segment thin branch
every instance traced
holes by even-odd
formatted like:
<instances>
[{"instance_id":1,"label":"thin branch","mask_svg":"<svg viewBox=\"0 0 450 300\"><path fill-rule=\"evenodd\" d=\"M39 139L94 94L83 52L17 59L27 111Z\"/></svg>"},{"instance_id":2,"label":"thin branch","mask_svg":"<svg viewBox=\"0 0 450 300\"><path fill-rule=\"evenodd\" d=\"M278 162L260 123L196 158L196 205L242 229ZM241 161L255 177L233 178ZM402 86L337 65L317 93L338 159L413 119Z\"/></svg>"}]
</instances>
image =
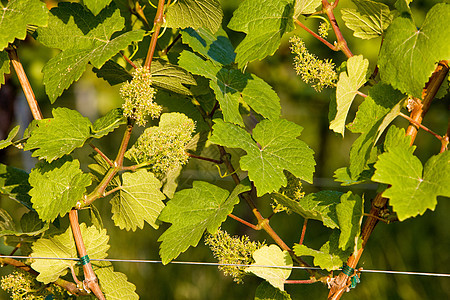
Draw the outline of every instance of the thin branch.
<instances>
[{"instance_id":1,"label":"thin branch","mask_svg":"<svg viewBox=\"0 0 450 300\"><path fill-rule=\"evenodd\" d=\"M43 116L32 89L22 65L18 57L16 50L12 49L13 50L8 50L8 54L19 80L31 111L32 115L35 120L39 120L43 119Z\"/></svg>"},{"instance_id":2,"label":"thin branch","mask_svg":"<svg viewBox=\"0 0 450 300\"><path fill-rule=\"evenodd\" d=\"M162 54L165 55L167 54L178 41L179 39L180 41L181 35L182 34L178 34L175 38L167 47L167 48L162 51Z\"/></svg>"},{"instance_id":3,"label":"thin branch","mask_svg":"<svg viewBox=\"0 0 450 300\"><path fill-rule=\"evenodd\" d=\"M72 209L69 213L69 218L72 231L78 252L80 258L87 257L87 253L86 250L81 233L80 227L78 221L78 210ZM98 284L97 278L93 270L90 261L83 264L84 277L85 277L83 282L94 294L98 299L102 300L106 299L101 290Z\"/></svg>"},{"instance_id":4,"label":"thin branch","mask_svg":"<svg viewBox=\"0 0 450 300\"><path fill-rule=\"evenodd\" d=\"M204 157L189 153L186 153L188 156L194 158L206 161L212 162L216 164L222 164L223 162L223 160L218 160L210 158Z\"/></svg>"},{"instance_id":5,"label":"thin branch","mask_svg":"<svg viewBox=\"0 0 450 300\"><path fill-rule=\"evenodd\" d=\"M400 112L399 115L415 125L419 127L427 132L431 134L441 141L445 140L443 139L445 138L441 136L431 130L425 126L418 122L406 115Z\"/></svg>"},{"instance_id":6,"label":"thin branch","mask_svg":"<svg viewBox=\"0 0 450 300\"><path fill-rule=\"evenodd\" d=\"M367 95L363 93L358 90L357 89L356 94L357 94L365 98L367 97Z\"/></svg>"},{"instance_id":7,"label":"thin branch","mask_svg":"<svg viewBox=\"0 0 450 300\"><path fill-rule=\"evenodd\" d=\"M164 20L164 0L159 0L156 15L154 21L154 32L153 32L150 44L145 62L144 66L148 68L149 69L151 69L151 65L156 47L157 41L162 24L163 26Z\"/></svg>"},{"instance_id":8,"label":"thin branch","mask_svg":"<svg viewBox=\"0 0 450 300\"><path fill-rule=\"evenodd\" d=\"M33 275L34 276L38 276L40 273L36 271L29 266L17 260L11 258L1 257L1 254L0 257L0 264L3 265L7 264L15 267ZM67 281L63 279L59 278L54 282L53 283L63 288L68 291L68 292L77 296L88 295L88 293L83 290L80 289L72 282Z\"/></svg>"},{"instance_id":9,"label":"thin branch","mask_svg":"<svg viewBox=\"0 0 450 300\"><path fill-rule=\"evenodd\" d=\"M255 230L259 230L262 228L257 225L252 224L232 214L228 214L228 216L247 226Z\"/></svg>"},{"instance_id":10,"label":"thin branch","mask_svg":"<svg viewBox=\"0 0 450 300\"><path fill-rule=\"evenodd\" d=\"M342 34L338 25L333 11L336 7L337 3L331 4L326 0L322 0L322 4L323 10L327 15L328 19L329 19L337 39L337 42L335 47L339 50L340 50L349 58L353 56L353 55L349 48L345 39Z\"/></svg>"},{"instance_id":11,"label":"thin branch","mask_svg":"<svg viewBox=\"0 0 450 300\"><path fill-rule=\"evenodd\" d=\"M137 69L137 66L122 52L124 51L120 51L120 52L122 56L126 61L128 63L135 69Z\"/></svg>"},{"instance_id":12,"label":"thin branch","mask_svg":"<svg viewBox=\"0 0 450 300\"><path fill-rule=\"evenodd\" d=\"M284 283L287 284L310 284L315 283L318 281L314 278L306 280L285 280Z\"/></svg>"}]
</instances>

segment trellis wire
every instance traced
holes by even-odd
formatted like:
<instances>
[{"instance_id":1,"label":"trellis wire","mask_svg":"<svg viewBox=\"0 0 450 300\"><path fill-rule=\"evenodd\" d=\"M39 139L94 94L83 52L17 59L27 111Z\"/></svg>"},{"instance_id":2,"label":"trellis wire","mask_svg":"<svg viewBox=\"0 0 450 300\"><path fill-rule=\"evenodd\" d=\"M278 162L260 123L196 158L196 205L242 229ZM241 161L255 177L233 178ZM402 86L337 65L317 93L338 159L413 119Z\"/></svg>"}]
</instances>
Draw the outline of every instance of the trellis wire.
<instances>
[{"instance_id":1,"label":"trellis wire","mask_svg":"<svg viewBox=\"0 0 450 300\"><path fill-rule=\"evenodd\" d=\"M271 268L284 269L291 269L314 270L321 270L321 268L315 267L289 266L260 265L240 264L229 264L210 262L177 261L171 261L170 264L190 265L211 266L224 266L247 267ZM384 274L405 275L425 276L442 277L449 277L450 279L450 274L440 273L419 272L407 271L378 270L377 270L360 269L361 272L370 273L380 273ZM98 261L117 262L140 263L145 263L162 264L162 260L149 260L127 259L97 259L91 258L90 261L93 262ZM0 255L0 258L25 259L36 259L59 260L63 260L80 261L80 258L69 258L47 257L39 257L17 256L12 256Z\"/></svg>"}]
</instances>

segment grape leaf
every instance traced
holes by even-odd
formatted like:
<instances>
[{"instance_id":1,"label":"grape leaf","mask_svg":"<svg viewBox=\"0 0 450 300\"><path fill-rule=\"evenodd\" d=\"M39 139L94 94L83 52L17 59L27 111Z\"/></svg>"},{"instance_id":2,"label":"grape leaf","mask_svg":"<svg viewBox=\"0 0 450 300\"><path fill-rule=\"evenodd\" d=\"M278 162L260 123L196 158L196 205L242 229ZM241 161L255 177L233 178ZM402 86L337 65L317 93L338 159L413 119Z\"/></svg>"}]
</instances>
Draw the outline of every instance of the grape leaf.
<instances>
[{"instance_id":1,"label":"grape leaf","mask_svg":"<svg viewBox=\"0 0 450 300\"><path fill-rule=\"evenodd\" d=\"M277 288L276 288L266 281L263 281L257 288L255 292L255 300L291 300L290 296L286 291L282 291Z\"/></svg>"},{"instance_id":2,"label":"grape leaf","mask_svg":"<svg viewBox=\"0 0 450 300\"><path fill-rule=\"evenodd\" d=\"M0 3L2 8L0 11L0 51L7 47L8 43L12 43L17 38L23 40L25 39L27 32L27 24L42 26L46 26L48 21L48 11L45 4L37 0L11 0L7 2L6 6L3 5L4 2Z\"/></svg>"},{"instance_id":3,"label":"grape leaf","mask_svg":"<svg viewBox=\"0 0 450 300\"><path fill-rule=\"evenodd\" d=\"M43 68L45 89L52 103L75 81L80 78L89 61L94 67L99 68L118 52L128 46L131 42L143 40L144 30L129 31L111 39L112 34L124 28L124 19L120 16L120 12L113 3L105 9L96 17L84 8L81 4L62 2L57 7L52 9L48 27L40 27L37 31L37 39L46 46L64 50L49 61Z\"/></svg>"},{"instance_id":4,"label":"grape leaf","mask_svg":"<svg viewBox=\"0 0 450 300\"><path fill-rule=\"evenodd\" d=\"M421 98L422 96L422 90L435 68L435 64L441 60L446 60L450 59L450 27L447 23L450 18L450 4L440 3L432 7L428 12L420 29L418 29L410 18L400 16L394 19L387 31L380 53L378 63L381 79L385 82L389 83L395 88L405 93Z\"/></svg>"},{"instance_id":5,"label":"grape leaf","mask_svg":"<svg viewBox=\"0 0 450 300\"><path fill-rule=\"evenodd\" d=\"M340 201L342 193L334 191L321 191L317 193L312 193L296 201L289 198L284 195L277 193L272 193L277 202L287 207L294 212L306 219L312 219L321 221L326 226L333 229L339 227L338 218L336 214L336 206Z\"/></svg>"},{"instance_id":6,"label":"grape leaf","mask_svg":"<svg viewBox=\"0 0 450 300\"><path fill-rule=\"evenodd\" d=\"M404 149L408 149L412 154L417 146L410 146L411 142L411 136L407 136L404 128L400 128L393 125L392 125L387 132L385 138L383 146L384 146L384 150L385 152L389 151L389 149L397 147L400 147Z\"/></svg>"},{"instance_id":7,"label":"grape leaf","mask_svg":"<svg viewBox=\"0 0 450 300\"><path fill-rule=\"evenodd\" d=\"M142 230L145 221L157 230L159 224L156 224L156 220L164 206L162 201L166 197L160 192L161 184L151 172L142 169L133 173L127 172L122 175L122 182L119 193L115 195L111 201L114 224L122 229L135 231L138 226Z\"/></svg>"},{"instance_id":8,"label":"grape leaf","mask_svg":"<svg viewBox=\"0 0 450 300\"><path fill-rule=\"evenodd\" d=\"M206 182L194 181L192 189L187 189L177 192L160 214L159 220L173 224L159 237L158 241L162 242L160 249L160 255L164 264L168 263L191 246L196 246L201 238L205 230L211 233L216 232L220 225L226 219L228 214L232 212L234 205L239 202L238 194L252 189L249 181L243 181L234 189L232 193Z\"/></svg>"},{"instance_id":9,"label":"grape leaf","mask_svg":"<svg viewBox=\"0 0 450 300\"><path fill-rule=\"evenodd\" d=\"M180 0L168 7L167 12L165 16L167 24L167 27L172 28L183 28L182 29L190 27L195 29L202 28L207 28L213 33L217 31L221 25L223 14L219 1L215 0Z\"/></svg>"},{"instance_id":10,"label":"grape leaf","mask_svg":"<svg viewBox=\"0 0 450 300\"><path fill-rule=\"evenodd\" d=\"M210 86L214 91L221 107L226 122L231 122L239 125L244 126L242 118L239 112L239 104L242 100L256 112L269 119L275 119L279 118L281 107L280 109L279 99L277 95L268 84L253 74L243 73L239 70L229 69L213 63L209 60L204 60L192 52L184 51L180 54L179 65L194 74L200 75L210 79Z\"/></svg>"},{"instance_id":11,"label":"grape leaf","mask_svg":"<svg viewBox=\"0 0 450 300\"><path fill-rule=\"evenodd\" d=\"M365 183L371 179L374 170L371 169L362 171L354 180L351 176L350 169L349 167L343 167L338 169L334 172L334 177L336 182L341 182L341 186L348 186L358 184Z\"/></svg>"},{"instance_id":12,"label":"grape leaf","mask_svg":"<svg viewBox=\"0 0 450 300\"><path fill-rule=\"evenodd\" d=\"M348 112L357 92L363 85L366 81L366 75L369 63L367 59L364 59L362 55L358 55L349 58L347 62L347 71L340 73L339 79L337 83L336 95L337 111L335 118L330 123L330 129L344 136L345 123Z\"/></svg>"},{"instance_id":13,"label":"grape leaf","mask_svg":"<svg viewBox=\"0 0 450 300\"><path fill-rule=\"evenodd\" d=\"M7 234L4 233L12 232L16 232L17 230L15 226L15 224L12 218L8 212L2 208L0 208L0 237L1 237Z\"/></svg>"},{"instance_id":14,"label":"grape leaf","mask_svg":"<svg viewBox=\"0 0 450 300\"><path fill-rule=\"evenodd\" d=\"M341 202L336 205L336 213L341 233L339 237L339 247L343 250L352 249L357 244L357 240L360 234L361 226L362 219L364 211L363 200L359 195L353 194L352 192L348 192L340 197Z\"/></svg>"},{"instance_id":15,"label":"grape leaf","mask_svg":"<svg viewBox=\"0 0 450 300\"><path fill-rule=\"evenodd\" d=\"M409 147L397 147L389 148L388 152L383 153L375 165L376 171L372 179L374 181L391 185L391 186L383 192L383 196L389 199L389 203L397 214L400 221L423 214L427 209L434 210L437 203L437 196L441 196L450 197L450 152L446 151L430 158L423 167L419 159L411 153Z\"/></svg>"},{"instance_id":16,"label":"grape leaf","mask_svg":"<svg viewBox=\"0 0 450 300\"><path fill-rule=\"evenodd\" d=\"M6 51L0 51L0 86L5 83L5 75L10 73L10 61L8 55Z\"/></svg>"},{"instance_id":17,"label":"grape leaf","mask_svg":"<svg viewBox=\"0 0 450 300\"><path fill-rule=\"evenodd\" d=\"M28 182L29 174L23 170L8 166L0 163L0 193L22 204L29 209L33 210L31 202L31 198L28 193L31 188L30 184Z\"/></svg>"},{"instance_id":18,"label":"grape leaf","mask_svg":"<svg viewBox=\"0 0 450 300\"><path fill-rule=\"evenodd\" d=\"M87 186L91 185L91 180L89 175L83 173L80 169L80 165L78 160L72 160L70 157L66 156L51 163L43 161L39 162L32 170L29 176L29 182L32 187L29 193L33 204L33 208L38 212L40 218L45 221L53 221L58 215L63 216L80 200L85 192Z\"/></svg>"},{"instance_id":19,"label":"grape leaf","mask_svg":"<svg viewBox=\"0 0 450 300\"><path fill-rule=\"evenodd\" d=\"M322 0L297 0L295 1L294 12L294 18L298 18L301 14L305 15L314 13L318 7L322 4Z\"/></svg>"},{"instance_id":20,"label":"grape leaf","mask_svg":"<svg viewBox=\"0 0 450 300\"><path fill-rule=\"evenodd\" d=\"M234 48L231 43L225 31L221 28L214 34L211 33L211 31L202 28L195 30L191 28L187 28L181 32L182 38L183 43L187 44L196 52L201 54L207 58L217 62L223 65L228 65L234 62L235 57Z\"/></svg>"},{"instance_id":21,"label":"grape leaf","mask_svg":"<svg viewBox=\"0 0 450 300\"><path fill-rule=\"evenodd\" d=\"M113 131L120 126L127 123L126 119L123 115L123 110L120 108L116 108L111 110L104 116L96 120L92 126L91 130L92 132L91 136L95 138L100 138L108 134Z\"/></svg>"},{"instance_id":22,"label":"grape leaf","mask_svg":"<svg viewBox=\"0 0 450 300\"><path fill-rule=\"evenodd\" d=\"M132 75L119 64L112 60L108 60L101 68L95 68L92 69L98 78L101 78L108 82L111 86L127 81L132 81Z\"/></svg>"},{"instance_id":23,"label":"grape leaf","mask_svg":"<svg viewBox=\"0 0 450 300\"><path fill-rule=\"evenodd\" d=\"M33 157L37 157L45 159L50 162L72 152L75 148L83 146L85 142L91 135L90 129L91 127L91 123L88 118L83 117L78 111L60 107L52 110L53 118L46 119L38 121L38 125L31 133L31 135L26 144L24 150L31 150L36 149L32 154Z\"/></svg>"},{"instance_id":24,"label":"grape leaf","mask_svg":"<svg viewBox=\"0 0 450 300\"><path fill-rule=\"evenodd\" d=\"M370 89L368 94L363 103L359 106L358 111L354 120L348 127L353 133L362 133L360 137L353 143L350 153L350 167L349 169L352 180L357 180L361 173L366 169L371 157L371 152L378 138L389 124L399 114L401 107L401 102L405 96L401 93L390 86L382 83L378 83Z\"/></svg>"},{"instance_id":25,"label":"grape leaf","mask_svg":"<svg viewBox=\"0 0 450 300\"><path fill-rule=\"evenodd\" d=\"M297 139L303 128L296 124L283 119L273 120L264 120L256 125L252 136L242 128L230 123L226 123L218 118L213 128L213 134L209 141L220 145L232 148L241 148L247 152L247 155L241 157L240 162L241 169L248 172L249 179L254 182L257 189L257 195L261 196L267 193L278 191L282 186L286 186L287 180L282 170L287 170L295 176L305 181L312 182L312 178L315 162L313 156L313 152L306 143Z\"/></svg>"},{"instance_id":26,"label":"grape leaf","mask_svg":"<svg viewBox=\"0 0 450 300\"><path fill-rule=\"evenodd\" d=\"M368 0L351 0L356 5L357 9L345 8L341 10L342 16L346 26L354 32L353 35L362 39L369 39L376 38L382 35L388 27L392 21L393 16L388 6L382 3Z\"/></svg>"},{"instance_id":27,"label":"grape leaf","mask_svg":"<svg viewBox=\"0 0 450 300\"><path fill-rule=\"evenodd\" d=\"M257 59L261 60L267 56L273 54L278 48L284 33L289 32L295 29L293 21L294 8L293 1L289 0L268 0L264 1L258 0L244 0L234 12L228 26L232 30L245 32L247 35L236 49L236 60L240 69L249 62Z\"/></svg>"},{"instance_id":28,"label":"grape leaf","mask_svg":"<svg viewBox=\"0 0 450 300\"><path fill-rule=\"evenodd\" d=\"M295 244L293 248L294 252L296 256L314 256L314 265L319 266L319 267L330 271L333 270L337 270L341 268L343 264L347 259L350 254L351 254L352 250L344 252L338 246L339 235L337 231L335 231L330 235L330 239L318 250L314 250L304 245Z\"/></svg>"},{"instance_id":29,"label":"grape leaf","mask_svg":"<svg viewBox=\"0 0 450 300\"><path fill-rule=\"evenodd\" d=\"M3 228L1 232L0 231L0 236L7 236L5 243L12 246L16 246L20 243L22 246L26 243L32 242L36 240L40 235L49 229L50 223L45 223L40 220L38 214L34 211L29 211L23 215L20 221L21 228L22 230L20 231L14 228L7 230ZM0 228L2 227L0 224Z\"/></svg>"},{"instance_id":30,"label":"grape leaf","mask_svg":"<svg viewBox=\"0 0 450 300\"><path fill-rule=\"evenodd\" d=\"M72 258L77 257L77 252L71 228L70 227L62 234L47 238L42 238L33 243L31 257L43 257ZM103 259L108 256L106 252L109 248L108 242L109 238L105 229L99 231L95 226L87 227L85 223L81 223L80 228L87 253L91 259ZM78 261L68 260L57 260L35 259L31 266L32 268L40 273L36 278L39 281L47 284L56 280L67 273L67 268L75 266Z\"/></svg>"},{"instance_id":31,"label":"grape leaf","mask_svg":"<svg viewBox=\"0 0 450 300\"><path fill-rule=\"evenodd\" d=\"M98 15L100 11L108 5L110 4L111 0L82 0L83 4L95 15Z\"/></svg>"},{"instance_id":32,"label":"grape leaf","mask_svg":"<svg viewBox=\"0 0 450 300\"><path fill-rule=\"evenodd\" d=\"M0 140L0 150L5 148L13 144L12 141L16 136L19 131L20 127L20 125L17 125L11 130L5 140Z\"/></svg>"},{"instance_id":33,"label":"grape leaf","mask_svg":"<svg viewBox=\"0 0 450 300\"><path fill-rule=\"evenodd\" d=\"M293 262L291 256L287 251L283 251L276 245L273 244L269 246L265 246L255 251L252 255L255 263L245 269L246 272L250 272L261 278L265 279L267 281L273 286L277 288L282 291L284 291L284 283L286 279L291 275L292 269L284 268L275 268L259 267L262 266L293 266Z\"/></svg>"},{"instance_id":34,"label":"grape leaf","mask_svg":"<svg viewBox=\"0 0 450 300\"><path fill-rule=\"evenodd\" d=\"M192 75L187 72L183 69L178 66L169 63L162 60L154 60L151 65L152 83L155 87L160 88L180 94L187 95L192 95L189 89L182 84L192 85L196 85L196 82L192 76Z\"/></svg>"},{"instance_id":35,"label":"grape leaf","mask_svg":"<svg viewBox=\"0 0 450 300\"><path fill-rule=\"evenodd\" d=\"M109 262L100 261L102 262L95 262L95 266L93 268L95 273L98 277L102 292L103 292L107 300L118 300L127 299L134 300L139 298L135 291L136 290L136 286L128 281L126 275L120 272L114 271L113 265Z\"/></svg>"}]
</instances>

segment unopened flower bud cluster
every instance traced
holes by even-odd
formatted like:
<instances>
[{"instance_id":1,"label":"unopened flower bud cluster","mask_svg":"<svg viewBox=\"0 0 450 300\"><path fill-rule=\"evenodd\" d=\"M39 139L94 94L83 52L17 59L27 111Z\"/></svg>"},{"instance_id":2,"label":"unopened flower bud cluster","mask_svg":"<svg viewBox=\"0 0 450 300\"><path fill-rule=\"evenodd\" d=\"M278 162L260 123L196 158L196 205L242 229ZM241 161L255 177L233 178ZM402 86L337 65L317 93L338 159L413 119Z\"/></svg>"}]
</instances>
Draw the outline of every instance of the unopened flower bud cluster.
<instances>
[{"instance_id":1,"label":"unopened flower bud cluster","mask_svg":"<svg viewBox=\"0 0 450 300\"><path fill-rule=\"evenodd\" d=\"M155 94L155 90L151 85L151 74L148 68L144 67L136 69L133 74L133 79L129 82L125 83L120 90L120 94L124 101L123 107L125 116L136 120L136 123L141 126L145 126L147 117L150 116L154 119L160 116L162 107L155 103L153 101Z\"/></svg>"},{"instance_id":2,"label":"unopened flower bud cluster","mask_svg":"<svg viewBox=\"0 0 450 300\"><path fill-rule=\"evenodd\" d=\"M166 124L147 128L138 139L136 143L126 152L125 156L131 160L133 160L137 163L149 163L150 167L157 177L166 174L169 170L187 164L188 158L186 151L187 144L191 141L193 133L195 129L195 123L185 115L177 113L175 114L179 116L176 121L171 124Z\"/></svg>"},{"instance_id":3,"label":"unopened flower bud cluster","mask_svg":"<svg viewBox=\"0 0 450 300\"><path fill-rule=\"evenodd\" d=\"M220 264L243 264L248 265L254 263L252 256L253 253L264 245L263 243L253 241L252 242L248 236L232 237L225 231L219 230L214 234L208 235L205 239L205 244L209 246L214 256ZM235 282L239 283L243 283L243 277L247 274L244 270L248 267L240 266L219 266L219 268L225 275L232 276Z\"/></svg>"},{"instance_id":4,"label":"unopened flower bud cluster","mask_svg":"<svg viewBox=\"0 0 450 300\"><path fill-rule=\"evenodd\" d=\"M311 85L316 91L320 92L326 87L335 87L337 79L337 74L334 69L334 63L329 59L321 60L309 52L304 43L298 36L290 38L291 48L291 52L296 55L294 59L294 67L298 75L300 75L303 81Z\"/></svg>"}]
</instances>

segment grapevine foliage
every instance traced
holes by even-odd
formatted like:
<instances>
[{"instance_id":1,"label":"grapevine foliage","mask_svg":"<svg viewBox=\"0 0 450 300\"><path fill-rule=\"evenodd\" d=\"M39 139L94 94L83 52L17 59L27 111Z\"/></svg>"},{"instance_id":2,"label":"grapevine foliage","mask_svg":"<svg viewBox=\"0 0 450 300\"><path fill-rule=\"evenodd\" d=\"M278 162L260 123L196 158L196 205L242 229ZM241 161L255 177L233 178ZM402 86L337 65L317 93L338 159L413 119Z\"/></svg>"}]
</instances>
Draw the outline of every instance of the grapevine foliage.
<instances>
[{"instance_id":1,"label":"grapevine foliage","mask_svg":"<svg viewBox=\"0 0 450 300\"><path fill-rule=\"evenodd\" d=\"M52 8L37 0L13 0L0 2L0 84L7 84L12 68L17 73L29 103L39 105L24 78L17 50L32 40L33 45L57 49L42 69L45 92L52 105L85 74L91 72L112 86L119 85L123 103L92 122L75 109L57 106L43 119L34 109L35 118L20 136L20 126L15 126L0 143L0 150L13 147L30 152L38 161L29 172L0 163L0 193L27 209L16 225L12 213L0 208L0 235L7 245L20 248L21 253L30 257L29 267L37 282L18 272L1 280L5 290L42 297L35 286L72 281L88 272L73 260L44 260L37 257L75 258L85 249L91 259L106 259L110 240L101 218L108 213L117 227L129 231L143 230L146 222L159 234L160 254L163 264L167 264L191 247L196 247L204 235L216 258L223 264L246 264L242 266L220 266L240 284L244 276L254 275L264 280L255 291L255 299L292 299L284 289L294 264L304 265L303 257L311 256L314 265L326 271L339 270L351 255L367 242L367 231L362 233L366 196L355 192L324 190L309 194L303 191L301 181L313 183L316 163L313 150L299 138L303 127L283 117L281 93L272 89L269 83L247 70L248 64L271 56L290 38L293 65L297 74L318 92L329 88L337 90L330 101L329 128L343 137L346 129L358 136L350 148L349 165L335 171L335 180L344 187L364 183L381 183L379 199L389 199L368 218L384 219L379 210L388 207L400 222L435 209L440 197L450 197L450 154L447 150L448 134L441 138L441 151L422 162L411 143L432 98L446 97L449 81L435 83L440 68L447 68L450 57L450 3L438 3L431 8L418 29L408 1L398 0L394 7L375 1L353 0L354 7L341 9L342 19L334 20L335 3L317 0L244 0L234 11L230 21L222 26L224 13L218 0L188 0L168 1L164 7L141 6L138 1L109 0L48 3ZM332 233L318 250L302 243L287 245L259 209L269 197L273 200L274 214L285 212L322 223ZM90 265L106 299L139 299L135 286L109 262L103 261ZM297 25L304 28L303 21L313 14L322 14L324 18L315 37L331 49L343 52L348 58L323 59L308 50L308 40L292 34ZM226 169L235 186L223 185L215 180L194 179L183 185L177 183L194 159L206 160L213 171ZM352 55L337 23L347 26L356 38L382 40L377 61L372 62L362 54ZM274 241L253 243L248 237L233 237L219 228L232 217L255 229L266 231ZM115 158L110 158L101 149L107 135L124 135ZM247 203L257 222L252 224L233 215L235 205ZM71 210L90 210L88 224L65 219ZM410 112L416 129L398 128L391 123ZM83 151L90 145L95 151L88 172L84 167ZM225 29L245 35L235 49ZM97 211L92 202L110 200L111 212ZM73 226L80 229L84 245L75 244ZM332 275L316 272L314 280L328 282ZM135 124L145 127L137 138L131 135ZM59 289L48 288L47 293L65 294ZM332 27L336 39L327 36ZM352 121L352 107L357 111Z\"/></svg>"}]
</instances>

